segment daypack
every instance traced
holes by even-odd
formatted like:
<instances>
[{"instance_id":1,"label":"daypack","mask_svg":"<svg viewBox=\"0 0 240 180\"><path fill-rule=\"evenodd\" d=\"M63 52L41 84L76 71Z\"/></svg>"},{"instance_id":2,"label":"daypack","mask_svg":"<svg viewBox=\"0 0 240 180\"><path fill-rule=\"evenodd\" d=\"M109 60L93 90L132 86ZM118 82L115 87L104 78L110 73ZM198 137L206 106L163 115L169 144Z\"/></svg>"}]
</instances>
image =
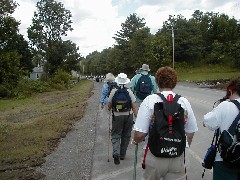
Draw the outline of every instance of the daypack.
<instances>
[{"instance_id":1,"label":"daypack","mask_svg":"<svg viewBox=\"0 0 240 180\"><path fill-rule=\"evenodd\" d=\"M222 158L224 163L228 165L229 167L238 168L239 172L240 162L240 112L239 113L231 125L228 130L224 130L220 135L219 141L218 144L218 149ZM239 111L240 111L240 103L236 100L232 100L231 102L232 102L238 107Z\"/></svg>"},{"instance_id":2,"label":"daypack","mask_svg":"<svg viewBox=\"0 0 240 180\"><path fill-rule=\"evenodd\" d=\"M126 112L131 110L131 100L128 90L127 92L127 88L123 87L124 88L119 88L115 93L112 99L112 107L113 111L118 112Z\"/></svg>"},{"instance_id":3,"label":"daypack","mask_svg":"<svg viewBox=\"0 0 240 180\"><path fill-rule=\"evenodd\" d=\"M114 88L118 88L118 86L116 82L112 81L109 81L107 82L108 86L108 92L107 96L108 98L110 94L112 89Z\"/></svg>"},{"instance_id":4,"label":"daypack","mask_svg":"<svg viewBox=\"0 0 240 180\"><path fill-rule=\"evenodd\" d=\"M153 89L152 86L152 82L150 77L148 76L150 75L143 75L143 73L139 79L138 79L135 90L136 90L136 95L140 100L144 100L148 95L150 95Z\"/></svg>"},{"instance_id":5,"label":"daypack","mask_svg":"<svg viewBox=\"0 0 240 180\"><path fill-rule=\"evenodd\" d=\"M155 103L154 108L154 113L155 119L150 127L149 131L148 146L152 154L157 157L172 158L176 157L181 156L185 149L186 144L186 140L184 126L185 123L184 118L184 110L181 105L177 103L178 99L182 96L176 94L174 98L172 94L168 95L167 99L160 93L158 94L164 102Z\"/></svg>"}]
</instances>

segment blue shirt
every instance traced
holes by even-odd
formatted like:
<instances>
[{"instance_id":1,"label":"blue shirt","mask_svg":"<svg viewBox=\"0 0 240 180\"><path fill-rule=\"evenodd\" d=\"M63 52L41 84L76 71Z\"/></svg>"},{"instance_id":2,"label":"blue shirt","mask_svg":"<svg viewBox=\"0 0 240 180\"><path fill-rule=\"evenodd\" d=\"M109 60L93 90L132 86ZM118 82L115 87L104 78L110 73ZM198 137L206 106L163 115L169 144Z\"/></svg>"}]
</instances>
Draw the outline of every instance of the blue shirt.
<instances>
[{"instance_id":1,"label":"blue shirt","mask_svg":"<svg viewBox=\"0 0 240 180\"><path fill-rule=\"evenodd\" d=\"M106 105L108 102L108 97L109 89L109 85L106 83L104 83L102 89L100 96L100 103L104 105ZM108 81L111 82L113 81Z\"/></svg>"},{"instance_id":2,"label":"blue shirt","mask_svg":"<svg viewBox=\"0 0 240 180\"><path fill-rule=\"evenodd\" d=\"M147 75L148 73L147 71L143 71L139 74L136 74L131 80L130 85L130 89L133 91L136 98L136 102L141 102L143 101L139 99L136 95L136 93L135 88L137 83L139 79L142 75ZM157 91L158 87L155 81L155 77L150 75L148 76L150 77L152 84L153 88L151 89L153 89L151 93L152 94Z\"/></svg>"}]
</instances>

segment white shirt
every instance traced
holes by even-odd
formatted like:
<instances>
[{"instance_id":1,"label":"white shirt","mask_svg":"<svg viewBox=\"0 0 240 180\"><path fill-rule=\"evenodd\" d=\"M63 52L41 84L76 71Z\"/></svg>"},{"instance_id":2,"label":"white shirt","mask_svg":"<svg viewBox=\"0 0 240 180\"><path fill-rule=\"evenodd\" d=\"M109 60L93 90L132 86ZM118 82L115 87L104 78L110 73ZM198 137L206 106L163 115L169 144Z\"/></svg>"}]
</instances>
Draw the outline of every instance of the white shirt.
<instances>
[{"instance_id":1,"label":"white shirt","mask_svg":"<svg viewBox=\"0 0 240 180\"><path fill-rule=\"evenodd\" d=\"M237 107L234 103L227 101L225 101L221 103L210 112L205 115L204 116L204 123L206 127L213 131L219 128L220 128L220 132L223 132L223 130L228 130L228 129L234 120L237 115L238 115L239 111ZM217 153L215 160L218 161L222 161L222 158L221 158L219 153ZM238 100L240 103L240 98L239 98L235 100Z\"/></svg>"},{"instance_id":2,"label":"white shirt","mask_svg":"<svg viewBox=\"0 0 240 180\"><path fill-rule=\"evenodd\" d=\"M148 133L151 120L150 119L151 115L153 115L154 111L154 104L158 102L162 102L162 100L160 96L156 94L152 94L152 95L147 96L142 103L139 109L135 124L133 130L144 133ZM193 133L197 131L198 131L197 123L193 111L189 102L186 98L182 97L180 97L178 101L178 102L185 111L186 116L187 120L185 124L185 132L189 133ZM166 98L168 94L172 94L174 98L175 95L176 94L171 91L165 91L161 92Z\"/></svg>"}]
</instances>

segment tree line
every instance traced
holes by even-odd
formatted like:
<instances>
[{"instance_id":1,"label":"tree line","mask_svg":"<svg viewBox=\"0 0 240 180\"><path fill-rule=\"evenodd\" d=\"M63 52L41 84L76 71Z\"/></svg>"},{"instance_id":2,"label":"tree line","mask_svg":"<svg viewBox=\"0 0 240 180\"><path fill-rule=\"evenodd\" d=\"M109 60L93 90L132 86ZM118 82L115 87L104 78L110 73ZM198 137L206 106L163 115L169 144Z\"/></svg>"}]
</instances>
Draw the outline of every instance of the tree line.
<instances>
[{"instance_id":1,"label":"tree line","mask_svg":"<svg viewBox=\"0 0 240 180\"><path fill-rule=\"evenodd\" d=\"M15 89L23 78L28 76L32 71L34 66L40 65L44 67L45 76L42 80L47 81L55 76L58 72L70 73L72 69L86 75L104 75L110 71L115 74L122 72L133 75L136 69L140 67L144 63L149 64L153 73L161 66L172 66L173 56L172 29L174 32L174 59L179 67L197 66L201 64L223 64L240 68L240 26L235 18L231 18L224 14L210 12L204 13L197 9L188 20L181 15L169 15L169 17L154 35L150 33L150 29L146 25L145 19L140 17L135 13L129 15L121 25L121 29L114 35L115 44L111 47L102 50L101 52L95 51L91 53L84 58L80 55L81 50L75 43L69 40L63 40L63 36L67 36L67 32L72 31L72 15L70 11L66 9L62 3L54 0L39 0L36 4L37 9L32 18L32 24L27 28L28 42L19 32L19 28L20 22L15 19L12 15L18 5L14 0L1 0L0 21L0 92L4 89L11 90Z\"/></svg>"},{"instance_id":2,"label":"tree line","mask_svg":"<svg viewBox=\"0 0 240 180\"><path fill-rule=\"evenodd\" d=\"M116 40L116 44L112 48L105 49L101 52L96 51L90 54L83 60L85 65L85 71L88 75L90 73L99 74L106 74L110 69L112 73L116 74L120 72L124 72L130 75L134 75L135 70L140 67L144 63L149 64L152 72L156 72L157 69L162 66L173 66L173 46L172 29L174 34L174 62L176 62L179 67L192 67L204 64L220 64L240 68L240 24L235 18L231 18L225 14L209 12L204 13L197 9L192 15L192 17L188 20L181 15L174 16L170 15L168 19L164 22L162 27L157 31L155 35L151 34L149 29L146 25L144 18L140 18L134 13L129 16L124 23L121 24L122 29L118 31L113 38Z\"/></svg>"}]
</instances>

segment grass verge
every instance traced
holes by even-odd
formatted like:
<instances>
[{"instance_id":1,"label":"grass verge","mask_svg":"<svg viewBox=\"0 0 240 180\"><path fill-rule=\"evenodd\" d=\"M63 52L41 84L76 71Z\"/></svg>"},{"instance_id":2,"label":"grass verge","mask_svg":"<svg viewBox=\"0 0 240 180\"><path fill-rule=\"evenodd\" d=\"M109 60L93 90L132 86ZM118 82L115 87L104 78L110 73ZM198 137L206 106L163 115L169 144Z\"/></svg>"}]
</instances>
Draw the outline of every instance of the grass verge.
<instances>
[{"instance_id":1,"label":"grass verge","mask_svg":"<svg viewBox=\"0 0 240 180\"><path fill-rule=\"evenodd\" d=\"M25 99L20 99L0 100L0 175L0 179L40 179L43 175L36 172L34 167L41 165L44 161L44 157L52 152L61 138L66 136L67 132L71 130L73 124L80 119L84 114L87 100L91 94L91 90L93 86L92 81L82 80L74 88L64 91L57 91L39 94L35 96Z\"/></svg>"},{"instance_id":2,"label":"grass verge","mask_svg":"<svg viewBox=\"0 0 240 180\"><path fill-rule=\"evenodd\" d=\"M235 69L227 66L213 65L209 65L207 66L203 66L197 67L191 68L193 67L187 67L179 69L177 69L178 75L178 79L181 81L188 81L193 82L206 81L211 80L209 81L216 80L225 80L234 78L240 76L240 72L239 69Z\"/></svg>"}]
</instances>

